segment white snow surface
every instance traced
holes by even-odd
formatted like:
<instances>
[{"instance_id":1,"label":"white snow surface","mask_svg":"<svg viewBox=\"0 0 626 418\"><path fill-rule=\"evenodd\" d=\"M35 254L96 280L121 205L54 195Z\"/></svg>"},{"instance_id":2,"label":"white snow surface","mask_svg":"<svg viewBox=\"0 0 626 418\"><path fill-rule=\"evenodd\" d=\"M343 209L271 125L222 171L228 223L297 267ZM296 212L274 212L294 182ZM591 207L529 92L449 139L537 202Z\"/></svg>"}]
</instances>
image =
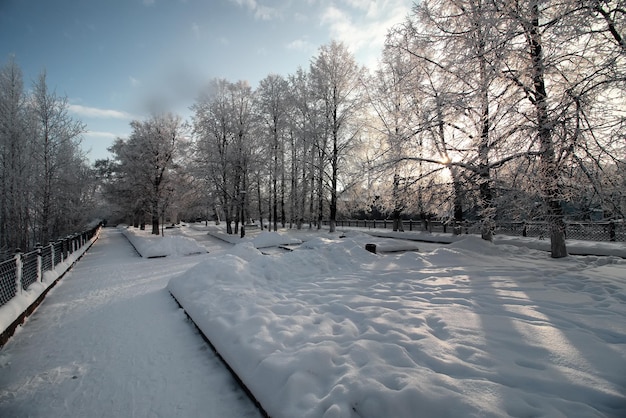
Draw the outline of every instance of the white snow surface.
<instances>
[{"instance_id":1,"label":"white snow surface","mask_svg":"<svg viewBox=\"0 0 626 418\"><path fill-rule=\"evenodd\" d=\"M168 230L167 235L159 236L150 234L145 231L137 230L124 225L117 226L135 248L138 253L143 257L148 258L154 258L170 256L191 255L206 252L206 250L192 238L181 236L175 231ZM176 232L173 236L172 232Z\"/></svg>"},{"instance_id":2,"label":"white snow surface","mask_svg":"<svg viewBox=\"0 0 626 418\"><path fill-rule=\"evenodd\" d=\"M53 418L86 417L139 417L162 418L182 417L259 418L260 414L215 356L165 288L168 280L197 264L202 256L171 257L154 259L140 258L118 229L105 228L97 242L51 291L41 305L0 351L0 418L40 417Z\"/></svg>"},{"instance_id":3,"label":"white snow surface","mask_svg":"<svg viewBox=\"0 0 626 418\"><path fill-rule=\"evenodd\" d=\"M236 245L228 253L212 256L169 282L168 288L272 417L500 417L504 416L581 417L626 417L626 261L614 256L575 256L552 260L547 253L520 246L488 243L475 236L459 237L457 242L430 251L377 255L364 250L373 237L348 230L344 238L326 233L316 237L307 236L295 251L263 256L249 240Z\"/></svg>"},{"instance_id":4,"label":"white snow surface","mask_svg":"<svg viewBox=\"0 0 626 418\"><path fill-rule=\"evenodd\" d=\"M470 236L386 232L379 238L352 229L336 233L309 231L249 232L245 239L229 236L230 245L213 237L223 233L219 228L194 225L165 231L166 236L189 237L202 247L203 254L175 248L169 240L151 238L145 232L133 231L135 242L151 239L154 253L167 258L138 258L117 229L105 228L100 239L59 283L0 353L0 417L134 416L139 417L253 417L258 416L169 295L170 291L273 418L316 417L626 417L626 265L624 244L568 242L568 246L592 255L552 259L541 248L546 241L496 238L495 245ZM397 238L451 240L451 245L407 242L405 252L373 254L364 250L366 242L397 252L404 247ZM294 248L261 253L273 245Z\"/></svg>"},{"instance_id":5,"label":"white snow surface","mask_svg":"<svg viewBox=\"0 0 626 418\"><path fill-rule=\"evenodd\" d=\"M0 307L0 332L3 332L19 318L22 313L44 293L49 288L53 285L56 280L68 271L71 267L88 249L93 242L97 240L99 234L97 234L79 249L71 254L64 260L56 265L53 270L44 271L41 282L35 282L30 285L27 290L20 289L16 296Z\"/></svg>"}]
</instances>

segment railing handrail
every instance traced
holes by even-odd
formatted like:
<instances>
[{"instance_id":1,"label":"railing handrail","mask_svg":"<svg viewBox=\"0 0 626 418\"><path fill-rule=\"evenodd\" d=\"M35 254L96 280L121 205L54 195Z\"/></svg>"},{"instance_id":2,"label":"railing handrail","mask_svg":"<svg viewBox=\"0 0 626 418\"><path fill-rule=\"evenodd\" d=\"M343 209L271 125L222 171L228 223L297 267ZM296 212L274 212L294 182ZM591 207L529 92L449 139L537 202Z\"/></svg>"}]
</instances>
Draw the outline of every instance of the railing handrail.
<instances>
[{"instance_id":1,"label":"railing handrail","mask_svg":"<svg viewBox=\"0 0 626 418\"><path fill-rule=\"evenodd\" d=\"M57 265L68 259L69 256L89 242L97 233L102 226L99 224L92 228L49 243L44 246L38 245L36 249L23 253L18 248L14 256L6 260L0 261L0 307L7 303L23 291L27 290L31 284L42 281L45 272L54 270Z\"/></svg>"}]
</instances>

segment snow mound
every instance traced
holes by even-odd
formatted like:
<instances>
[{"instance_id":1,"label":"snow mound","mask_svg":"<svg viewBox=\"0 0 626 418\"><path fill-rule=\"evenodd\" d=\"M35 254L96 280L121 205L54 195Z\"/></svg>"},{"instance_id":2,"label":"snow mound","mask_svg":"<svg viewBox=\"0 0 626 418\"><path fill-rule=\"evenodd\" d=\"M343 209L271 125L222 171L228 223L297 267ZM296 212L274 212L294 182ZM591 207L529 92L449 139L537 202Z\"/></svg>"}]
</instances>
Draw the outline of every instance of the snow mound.
<instances>
[{"instance_id":1,"label":"snow mound","mask_svg":"<svg viewBox=\"0 0 626 418\"><path fill-rule=\"evenodd\" d=\"M194 239L178 235L160 236L147 235L144 231L138 231L128 228L120 228L122 232L132 244L140 255L145 258L151 258L171 256L182 256L195 254L206 253L206 250Z\"/></svg>"},{"instance_id":2,"label":"snow mound","mask_svg":"<svg viewBox=\"0 0 626 418\"><path fill-rule=\"evenodd\" d=\"M302 242L299 240L277 232L263 231L254 237L251 241L256 248L264 248L276 246L287 245L292 245L299 244Z\"/></svg>"},{"instance_id":3,"label":"snow mound","mask_svg":"<svg viewBox=\"0 0 626 418\"><path fill-rule=\"evenodd\" d=\"M252 242L241 242L243 243L236 244L230 252L230 254L237 256L244 260L248 261L252 261L263 255Z\"/></svg>"},{"instance_id":4,"label":"snow mound","mask_svg":"<svg viewBox=\"0 0 626 418\"><path fill-rule=\"evenodd\" d=\"M623 260L602 264L593 257L584 260L573 258L555 262L535 250L511 252L475 237L430 252L377 255L365 251L364 245L371 237L353 235L342 238L326 235L310 239L292 252L269 256L258 255L250 244L234 246L232 256L208 256L207 261L169 281L168 288L272 417L414 417L417 411L424 416L618 416L626 412L623 374L624 346L626 342L626 285L623 281Z\"/></svg>"},{"instance_id":5,"label":"snow mound","mask_svg":"<svg viewBox=\"0 0 626 418\"><path fill-rule=\"evenodd\" d=\"M483 255L493 255L495 256L503 254L500 248L490 241L485 240L478 236L470 235L466 235L461 239L448 245L447 247L452 249L469 251L472 252L477 252Z\"/></svg>"}]
</instances>

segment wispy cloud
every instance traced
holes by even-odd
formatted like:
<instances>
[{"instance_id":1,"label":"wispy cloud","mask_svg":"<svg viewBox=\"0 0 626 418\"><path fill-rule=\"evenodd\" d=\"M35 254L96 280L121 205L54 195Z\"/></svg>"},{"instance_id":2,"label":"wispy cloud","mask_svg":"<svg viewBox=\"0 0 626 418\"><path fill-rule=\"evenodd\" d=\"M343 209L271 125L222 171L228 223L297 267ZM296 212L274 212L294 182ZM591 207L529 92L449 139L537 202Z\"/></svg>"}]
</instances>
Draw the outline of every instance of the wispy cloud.
<instances>
[{"instance_id":1,"label":"wispy cloud","mask_svg":"<svg viewBox=\"0 0 626 418\"><path fill-rule=\"evenodd\" d=\"M301 51L312 51L316 48L315 47L312 43L304 39L296 39L286 44L286 48L290 50Z\"/></svg>"},{"instance_id":2,"label":"wispy cloud","mask_svg":"<svg viewBox=\"0 0 626 418\"><path fill-rule=\"evenodd\" d=\"M147 6L151 6L155 4L155 0L143 0L143 4Z\"/></svg>"},{"instance_id":3,"label":"wispy cloud","mask_svg":"<svg viewBox=\"0 0 626 418\"><path fill-rule=\"evenodd\" d=\"M254 14L255 19L262 20L270 20L281 17L282 15L279 9L262 4L256 0L229 0L232 2L242 7L246 8Z\"/></svg>"},{"instance_id":4,"label":"wispy cloud","mask_svg":"<svg viewBox=\"0 0 626 418\"><path fill-rule=\"evenodd\" d=\"M94 131L88 131L83 135L96 139L105 139L107 140L119 138L121 136L110 132Z\"/></svg>"},{"instance_id":5,"label":"wispy cloud","mask_svg":"<svg viewBox=\"0 0 626 418\"><path fill-rule=\"evenodd\" d=\"M360 52L367 56L367 61L375 61L383 47L387 32L390 28L404 19L412 6L403 0L386 0L380 1L368 0L341 0L324 8L319 19L322 25L328 27L331 37L343 42L355 53ZM365 65L372 65L372 62L366 62Z\"/></svg>"},{"instance_id":6,"label":"wispy cloud","mask_svg":"<svg viewBox=\"0 0 626 418\"><path fill-rule=\"evenodd\" d=\"M80 116L93 118L116 119L131 120L136 118L134 116L127 112L109 109L104 109L74 104L70 104L68 107L69 111L75 114Z\"/></svg>"},{"instance_id":7,"label":"wispy cloud","mask_svg":"<svg viewBox=\"0 0 626 418\"><path fill-rule=\"evenodd\" d=\"M139 87L141 85L141 81L138 79L131 76L129 76L129 80L132 86L135 87Z\"/></svg>"}]
</instances>

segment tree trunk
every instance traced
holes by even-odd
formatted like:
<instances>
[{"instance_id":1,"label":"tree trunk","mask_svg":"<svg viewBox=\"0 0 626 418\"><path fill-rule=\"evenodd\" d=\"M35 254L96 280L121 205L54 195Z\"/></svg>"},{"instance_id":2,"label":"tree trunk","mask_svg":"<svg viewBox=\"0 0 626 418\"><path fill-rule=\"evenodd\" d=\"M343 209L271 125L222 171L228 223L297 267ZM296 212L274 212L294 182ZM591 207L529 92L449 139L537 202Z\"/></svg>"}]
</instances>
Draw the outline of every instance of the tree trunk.
<instances>
[{"instance_id":1,"label":"tree trunk","mask_svg":"<svg viewBox=\"0 0 626 418\"><path fill-rule=\"evenodd\" d=\"M481 236L483 240L492 241L494 224L493 220L494 216L493 199L490 174L489 158L490 144L490 125L488 81L487 68L487 64L485 56L485 40L478 24L477 32L480 37L478 54L480 62L479 67L480 78L481 130L480 141L478 149L479 153L479 188L481 203Z\"/></svg>"},{"instance_id":2,"label":"tree trunk","mask_svg":"<svg viewBox=\"0 0 626 418\"><path fill-rule=\"evenodd\" d=\"M546 200L547 212L547 220L549 224L551 244L551 257L556 258L567 257L567 252L565 240L565 228L562 209L559 201L558 173L554 145L552 141L552 129L550 124L548 112L547 97L544 74L545 69L544 65L542 45L539 22L539 9L538 0L534 0L531 9L532 13L528 39L532 61L533 83L535 95L534 101L538 128L538 135L540 143L540 162L542 171L544 200Z\"/></svg>"},{"instance_id":3,"label":"tree trunk","mask_svg":"<svg viewBox=\"0 0 626 418\"><path fill-rule=\"evenodd\" d=\"M152 229L151 234L155 235L159 235L160 234L159 227L159 220L158 203L154 202L152 203L151 214L151 219Z\"/></svg>"},{"instance_id":4,"label":"tree trunk","mask_svg":"<svg viewBox=\"0 0 626 418\"><path fill-rule=\"evenodd\" d=\"M260 180L257 180L257 194L258 204L259 216L260 228L262 232L264 230L263 213L262 206L263 208L262 201L261 188L260 184Z\"/></svg>"}]
</instances>

